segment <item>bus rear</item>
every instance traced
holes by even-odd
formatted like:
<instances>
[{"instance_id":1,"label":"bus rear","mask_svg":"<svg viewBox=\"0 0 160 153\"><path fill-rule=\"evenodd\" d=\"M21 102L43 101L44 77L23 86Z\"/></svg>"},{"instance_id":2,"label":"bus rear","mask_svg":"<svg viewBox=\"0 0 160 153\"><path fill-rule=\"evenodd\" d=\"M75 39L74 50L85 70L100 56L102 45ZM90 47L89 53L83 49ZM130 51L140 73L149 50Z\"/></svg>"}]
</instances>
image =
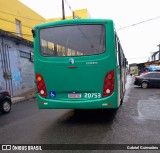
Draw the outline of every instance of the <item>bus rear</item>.
<instances>
[{"instance_id":1,"label":"bus rear","mask_svg":"<svg viewBox=\"0 0 160 153\"><path fill-rule=\"evenodd\" d=\"M109 108L118 108L119 105L118 100L116 60L116 55L114 39L114 31L113 22L110 20L79 19L77 20L68 20L49 23L39 25L34 28L34 55L35 75L37 91L37 99L39 108L44 109L48 109L57 108L62 109L66 108L71 109L86 109Z\"/></svg>"}]
</instances>

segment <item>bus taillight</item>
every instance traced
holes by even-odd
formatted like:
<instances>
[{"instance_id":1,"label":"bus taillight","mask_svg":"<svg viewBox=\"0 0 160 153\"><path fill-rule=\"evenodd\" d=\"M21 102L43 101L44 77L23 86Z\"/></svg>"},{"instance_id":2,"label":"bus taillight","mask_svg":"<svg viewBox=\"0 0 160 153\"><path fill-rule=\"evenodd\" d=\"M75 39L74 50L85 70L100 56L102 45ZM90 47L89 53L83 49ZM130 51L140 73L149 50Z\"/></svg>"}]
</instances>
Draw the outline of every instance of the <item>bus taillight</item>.
<instances>
[{"instance_id":1,"label":"bus taillight","mask_svg":"<svg viewBox=\"0 0 160 153\"><path fill-rule=\"evenodd\" d=\"M45 98L46 96L47 98L47 92L44 80L42 76L40 74L36 73L36 81L38 92L40 95L41 96Z\"/></svg>"},{"instance_id":2,"label":"bus taillight","mask_svg":"<svg viewBox=\"0 0 160 153\"><path fill-rule=\"evenodd\" d=\"M104 82L103 93L103 97L106 97L110 95L114 92L114 70L113 70L109 72L108 72L105 77Z\"/></svg>"}]
</instances>

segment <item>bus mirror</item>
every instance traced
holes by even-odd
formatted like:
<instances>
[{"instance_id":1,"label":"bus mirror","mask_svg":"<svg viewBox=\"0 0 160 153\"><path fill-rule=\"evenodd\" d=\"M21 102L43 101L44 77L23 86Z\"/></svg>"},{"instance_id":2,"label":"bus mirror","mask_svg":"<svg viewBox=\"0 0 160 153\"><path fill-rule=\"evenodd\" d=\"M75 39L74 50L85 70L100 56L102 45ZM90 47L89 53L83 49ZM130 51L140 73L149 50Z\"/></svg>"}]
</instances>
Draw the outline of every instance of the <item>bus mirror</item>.
<instances>
[{"instance_id":1,"label":"bus mirror","mask_svg":"<svg viewBox=\"0 0 160 153\"><path fill-rule=\"evenodd\" d=\"M35 38L36 34L35 36L35 31L32 29L31 31L34 38Z\"/></svg>"}]
</instances>

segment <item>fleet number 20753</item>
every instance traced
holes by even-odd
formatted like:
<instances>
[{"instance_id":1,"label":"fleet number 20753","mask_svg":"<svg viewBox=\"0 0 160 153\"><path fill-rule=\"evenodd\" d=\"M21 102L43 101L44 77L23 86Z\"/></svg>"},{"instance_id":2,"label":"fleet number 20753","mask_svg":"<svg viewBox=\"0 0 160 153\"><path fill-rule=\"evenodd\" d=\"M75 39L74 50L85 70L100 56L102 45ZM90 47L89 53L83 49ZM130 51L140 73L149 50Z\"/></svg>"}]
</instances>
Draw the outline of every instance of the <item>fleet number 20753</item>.
<instances>
[{"instance_id":1,"label":"fleet number 20753","mask_svg":"<svg viewBox=\"0 0 160 153\"><path fill-rule=\"evenodd\" d=\"M95 98L101 98L101 93L84 93L84 98L90 98L88 99L93 98L97 99Z\"/></svg>"}]
</instances>

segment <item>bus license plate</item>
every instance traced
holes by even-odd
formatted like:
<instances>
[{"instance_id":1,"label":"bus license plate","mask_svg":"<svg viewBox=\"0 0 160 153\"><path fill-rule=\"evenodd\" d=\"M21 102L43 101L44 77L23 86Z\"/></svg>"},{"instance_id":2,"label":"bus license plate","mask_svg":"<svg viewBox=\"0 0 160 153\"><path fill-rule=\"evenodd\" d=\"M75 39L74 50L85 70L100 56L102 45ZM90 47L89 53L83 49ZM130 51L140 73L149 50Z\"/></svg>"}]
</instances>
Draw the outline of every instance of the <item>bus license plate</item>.
<instances>
[{"instance_id":1,"label":"bus license plate","mask_svg":"<svg viewBox=\"0 0 160 153\"><path fill-rule=\"evenodd\" d=\"M70 93L69 95L68 93L68 98L81 98L81 94L77 93Z\"/></svg>"}]
</instances>

